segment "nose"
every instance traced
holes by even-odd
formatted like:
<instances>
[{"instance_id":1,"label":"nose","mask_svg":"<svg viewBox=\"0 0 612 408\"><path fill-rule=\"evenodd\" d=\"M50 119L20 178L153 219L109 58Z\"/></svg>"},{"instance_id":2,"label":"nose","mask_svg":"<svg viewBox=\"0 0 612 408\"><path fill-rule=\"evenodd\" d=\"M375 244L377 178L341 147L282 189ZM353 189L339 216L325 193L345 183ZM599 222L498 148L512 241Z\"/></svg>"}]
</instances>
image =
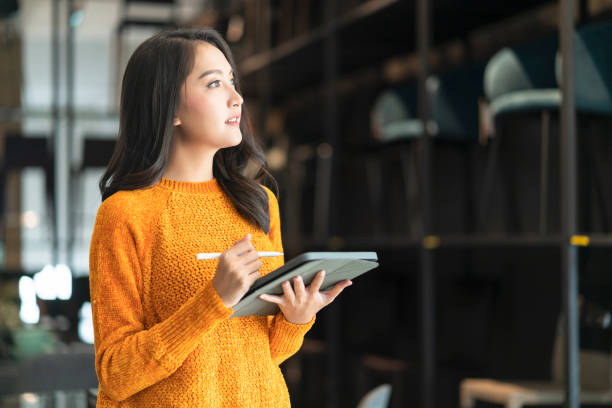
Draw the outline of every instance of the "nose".
<instances>
[{"instance_id":1,"label":"nose","mask_svg":"<svg viewBox=\"0 0 612 408\"><path fill-rule=\"evenodd\" d=\"M243 104L243 100L242 96L238 93L234 87L231 87L230 95L229 100L230 106L240 106Z\"/></svg>"}]
</instances>

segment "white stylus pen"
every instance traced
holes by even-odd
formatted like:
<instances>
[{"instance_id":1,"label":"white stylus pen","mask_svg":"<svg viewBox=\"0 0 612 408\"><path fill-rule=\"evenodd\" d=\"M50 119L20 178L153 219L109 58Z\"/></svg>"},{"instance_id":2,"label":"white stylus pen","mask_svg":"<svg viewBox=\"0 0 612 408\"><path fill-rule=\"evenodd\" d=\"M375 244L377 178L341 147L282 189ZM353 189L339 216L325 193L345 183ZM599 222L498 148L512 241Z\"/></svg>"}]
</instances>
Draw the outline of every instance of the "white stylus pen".
<instances>
[{"instance_id":1,"label":"white stylus pen","mask_svg":"<svg viewBox=\"0 0 612 408\"><path fill-rule=\"evenodd\" d=\"M204 259L213 259L218 258L222 254L220 253L197 253L196 258L201 260ZM272 257L281 256L284 254L281 252L258 252L258 256L261 257Z\"/></svg>"}]
</instances>

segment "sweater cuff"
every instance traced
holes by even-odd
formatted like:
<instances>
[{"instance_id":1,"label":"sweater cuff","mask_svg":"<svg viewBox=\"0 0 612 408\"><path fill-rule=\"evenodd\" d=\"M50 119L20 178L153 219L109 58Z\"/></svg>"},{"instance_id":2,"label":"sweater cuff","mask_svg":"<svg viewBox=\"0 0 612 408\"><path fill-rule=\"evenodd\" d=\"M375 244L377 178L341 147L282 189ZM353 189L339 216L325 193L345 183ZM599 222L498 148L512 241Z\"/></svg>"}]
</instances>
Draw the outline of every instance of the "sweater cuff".
<instances>
[{"instance_id":1,"label":"sweater cuff","mask_svg":"<svg viewBox=\"0 0 612 408\"><path fill-rule=\"evenodd\" d=\"M153 356L168 369L173 370L182 364L184 360L195 348L204 334L222 320L230 317L233 313L233 309L225 306L213 285L211 280L168 319L158 325L158 337L161 347L156 348L159 355Z\"/></svg>"},{"instance_id":2,"label":"sweater cuff","mask_svg":"<svg viewBox=\"0 0 612 408\"><path fill-rule=\"evenodd\" d=\"M296 342L298 342L300 346L304 336L311 328L315 322L316 318L316 313L313 317L310 322L303 324L294 324L286 320L282 312L279 312L279 316L277 316L274 336L274 340L283 344L290 344Z\"/></svg>"}]
</instances>

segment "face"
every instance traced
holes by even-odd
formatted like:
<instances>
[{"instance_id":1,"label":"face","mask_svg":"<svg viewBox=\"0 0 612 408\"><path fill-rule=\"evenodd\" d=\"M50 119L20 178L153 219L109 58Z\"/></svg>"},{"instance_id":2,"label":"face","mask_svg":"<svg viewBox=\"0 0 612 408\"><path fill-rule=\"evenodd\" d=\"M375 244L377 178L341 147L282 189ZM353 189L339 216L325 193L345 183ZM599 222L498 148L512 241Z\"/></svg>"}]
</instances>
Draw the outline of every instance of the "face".
<instances>
[{"instance_id":1,"label":"face","mask_svg":"<svg viewBox=\"0 0 612 408\"><path fill-rule=\"evenodd\" d=\"M181 97L174 121L175 129L179 137L183 138L185 142L192 143L204 144L217 149L239 145L242 139L239 126L243 99L236 91L233 81L233 74L229 63L222 52L210 43L200 42L196 45L194 67L188 76L181 91Z\"/></svg>"}]
</instances>

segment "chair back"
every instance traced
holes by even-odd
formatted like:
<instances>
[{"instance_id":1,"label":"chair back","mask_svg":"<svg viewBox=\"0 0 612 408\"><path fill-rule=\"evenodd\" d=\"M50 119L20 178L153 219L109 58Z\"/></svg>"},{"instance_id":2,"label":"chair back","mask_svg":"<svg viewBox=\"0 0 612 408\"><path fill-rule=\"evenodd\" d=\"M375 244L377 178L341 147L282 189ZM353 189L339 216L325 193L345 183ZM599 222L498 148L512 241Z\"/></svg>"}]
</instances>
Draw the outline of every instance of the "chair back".
<instances>
[{"instance_id":1,"label":"chair back","mask_svg":"<svg viewBox=\"0 0 612 408\"><path fill-rule=\"evenodd\" d=\"M487 98L491 100L510 92L533 89L545 89L556 88L555 77L555 55L558 48L556 36L552 36L532 43L512 48L506 47L497 52L488 62L484 74L484 91Z\"/></svg>"},{"instance_id":2,"label":"chair back","mask_svg":"<svg viewBox=\"0 0 612 408\"><path fill-rule=\"evenodd\" d=\"M606 114L612 114L612 50L609 45L612 38L612 20L587 25L577 31L574 41L574 50L575 54L574 63L575 72L574 76L575 102L578 111ZM556 77L558 85L562 85L562 60L560 52L556 60Z\"/></svg>"},{"instance_id":3,"label":"chair back","mask_svg":"<svg viewBox=\"0 0 612 408\"><path fill-rule=\"evenodd\" d=\"M376 99L371 110L371 128L374 138L381 142L389 142L401 138L418 136L422 132L422 128L416 116L416 87L412 84L408 84L383 91Z\"/></svg>"},{"instance_id":4,"label":"chair back","mask_svg":"<svg viewBox=\"0 0 612 408\"><path fill-rule=\"evenodd\" d=\"M387 384L382 384L373 389L366 394L357 405L357 408L387 408L388 406L391 394L391 385Z\"/></svg>"},{"instance_id":5,"label":"chair back","mask_svg":"<svg viewBox=\"0 0 612 408\"><path fill-rule=\"evenodd\" d=\"M482 78L484 73L484 64L470 64L436 77L429 77L428 82L428 87L432 100L432 119L436 123L439 135L447 139L476 140L478 136L478 99L483 96Z\"/></svg>"}]
</instances>

